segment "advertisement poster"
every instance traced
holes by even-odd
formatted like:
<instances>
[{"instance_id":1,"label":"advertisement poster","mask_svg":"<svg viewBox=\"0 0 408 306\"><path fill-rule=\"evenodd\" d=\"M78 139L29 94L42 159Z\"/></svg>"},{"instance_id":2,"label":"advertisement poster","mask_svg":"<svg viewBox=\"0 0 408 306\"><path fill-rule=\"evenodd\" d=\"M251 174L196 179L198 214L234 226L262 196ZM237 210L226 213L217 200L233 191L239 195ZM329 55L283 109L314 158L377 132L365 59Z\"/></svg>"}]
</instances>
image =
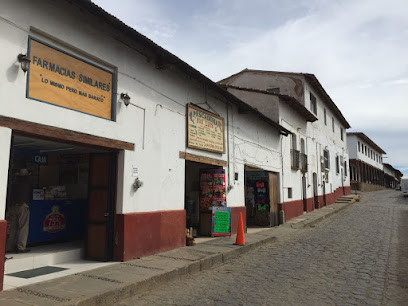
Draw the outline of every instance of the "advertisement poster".
<instances>
[{"instance_id":1,"label":"advertisement poster","mask_svg":"<svg viewBox=\"0 0 408 306\"><path fill-rule=\"evenodd\" d=\"M193 148L214 152L225 153L224 128L224 120L223 118L209 112L191 104L187 104L187 146Z\"/></svg>"},{"instance_id":2,"label":"advertisement poster","mask_svg":"<svg viewBox=\"0 0 408 306\"><path fill-rule=\"evenodd\" d=\"M231 236L231 208L223 207L214 207L212 211L212 226L211 233L213 237L216 236Z\"/></svg>"},{"instance_id":3,"label":"advertisement poster","mask_svg":"<svg viewBox=\"0 0 408 306\"><path fill-rule=\"evenodd\" d=\"M200 211L204 212L208 212L214 207L226 207L226 197L225 174L225 170L221 169L205 169L200 172Z\"/></svg>"}]
</instances>

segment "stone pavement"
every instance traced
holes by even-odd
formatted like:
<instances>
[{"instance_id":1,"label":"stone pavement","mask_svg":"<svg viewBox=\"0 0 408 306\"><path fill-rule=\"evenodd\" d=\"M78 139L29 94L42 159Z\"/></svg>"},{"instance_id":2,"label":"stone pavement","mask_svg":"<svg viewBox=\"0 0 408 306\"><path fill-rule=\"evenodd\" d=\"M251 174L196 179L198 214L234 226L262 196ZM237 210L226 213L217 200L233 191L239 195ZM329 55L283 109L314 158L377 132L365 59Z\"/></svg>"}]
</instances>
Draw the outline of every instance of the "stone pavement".
<instances>
[{"instance_id":1,"label":"stone pavement","mask_svg":"<svg viewBox=\"0 0 408 306\"><path fill-rule=\"evenodd\" d=\"M301 306L350 305L408 305L408 198L404 198L400 191L387 190L375 192L364 193L361 202L350 206L334 217L326 219L313 226L293 231L285 236L279 235L275 242L262 245L255 250L234 258L223 264L201 272L156 287L152 290L140 293L118 302L117 306L156 305L210 305L214 306L237 305L297 305Z\"/></svg>"},{"instance_id":2,"label":"stone pavement","mask_svg":"<svg viewBox=\"0 0 408 306\"><path fill-rule=\"evenodd\" d=\"M206 270L216 265L228 262L241 255L264 245L294 234L308 226L314 227L320 221L350 206L354 201L354 196L349 197L353 200L348 203L336 203L323 208L293 219L282 226L260 230L250 231L245 236L246 246L234 246L235 236L228 238L215 238L193 246L180 248L165 252L76 274L7 291L0 293L0 305L113 305L123 300L152 289L161 284L180 279L197 272Z\"/></svg>"}]
</instances>

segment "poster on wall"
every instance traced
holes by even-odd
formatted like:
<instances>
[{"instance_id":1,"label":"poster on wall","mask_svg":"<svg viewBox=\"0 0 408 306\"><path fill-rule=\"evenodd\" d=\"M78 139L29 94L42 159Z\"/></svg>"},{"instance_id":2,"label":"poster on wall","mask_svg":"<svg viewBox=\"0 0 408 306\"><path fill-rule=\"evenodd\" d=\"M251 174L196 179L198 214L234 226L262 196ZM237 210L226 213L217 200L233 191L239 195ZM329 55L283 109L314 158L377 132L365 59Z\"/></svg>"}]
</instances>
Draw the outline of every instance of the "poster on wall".
<instances>
[{"instance_id":1,"label":"poster on wall","mask_svg":"<svg viewBox=\"0 0 408 306\"><path fill-rule=\"evenodd\" d=\"M212 211L212 221L211 234L213 237L218 236L231 236L231 208L223 207L214 207Z\"/></svg>"},{"instance_id":2,"label":"poster on wall","mask_svg":"<svg viewBox=\"0 0 408 306\"><path fill-rule=\"evenodd\" d=\"M225 169L204 169L200 171L200 212L209 212L214 207L226 207L226 196L225 173Z\"/></svg>"},{"instance_id":3,"label":"poster on wall","mask_svg":"<svg viewBox=\"0 0 408 306\"><path fill-rule=\"evenodd\" d=\"M113 119L112 111L113 95L113 73L103 68L87 62L77 57L66 52L34 38L30 36L29 41L29 57L31 61L28 75L27 98L67 108L111 120Z\"/></svg>"},{"instance_id":4,"label":"poster on wall","mask_svg":"<svg viewBox=\"0 0 408 306\"><path fill-rule=\"evenodd\" d=\"M224 118L223 118L192 104L187 104L187 147L213 152L221 153L225 153L224 126Z\"/></svg>"}]
</instances>

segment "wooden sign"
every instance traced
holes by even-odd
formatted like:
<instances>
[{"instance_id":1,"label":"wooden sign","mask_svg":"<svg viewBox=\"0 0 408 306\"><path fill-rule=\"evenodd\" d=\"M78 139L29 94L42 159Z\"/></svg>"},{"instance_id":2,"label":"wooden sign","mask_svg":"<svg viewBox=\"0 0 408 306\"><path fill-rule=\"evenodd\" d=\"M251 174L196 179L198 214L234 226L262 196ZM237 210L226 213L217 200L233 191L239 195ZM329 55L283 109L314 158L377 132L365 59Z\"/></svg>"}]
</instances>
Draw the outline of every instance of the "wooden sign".
<instances>
[{"instance_id":1,"label":"wooden sign","mask_svg":"<svg viewBox=\"0 0 408 306\"><path fill-rule=\"evenodd\" d=\"M231 208L223 207L212 207L212 230L211 232L212 236L231 236Z\"/></svg>"},{"instance_id":2,"label":"wooden sign","mask_svg":"<svg viewBox=\"0 0 408 306\"><path fill-rule=\"evenodd\" d=\"M220 153L225 153L224 126L224 119L216 115L191 104L187 104L187 147Z\"/></svg>"},{"instance_id":3,"label":"wooden sign","mask_svg":"<svg viewBox=\"0 0 408 306\"><path fill-rule=\"evenodd\" d=\"M66 52L51 46L31 37L29 39L29 57L31 61L28 76L27 97L36 100L71 109L96 116L112 120L113 118L112 110L113 96L113 73L105 69L92 64Z\"/></svg>"}]
</instances>

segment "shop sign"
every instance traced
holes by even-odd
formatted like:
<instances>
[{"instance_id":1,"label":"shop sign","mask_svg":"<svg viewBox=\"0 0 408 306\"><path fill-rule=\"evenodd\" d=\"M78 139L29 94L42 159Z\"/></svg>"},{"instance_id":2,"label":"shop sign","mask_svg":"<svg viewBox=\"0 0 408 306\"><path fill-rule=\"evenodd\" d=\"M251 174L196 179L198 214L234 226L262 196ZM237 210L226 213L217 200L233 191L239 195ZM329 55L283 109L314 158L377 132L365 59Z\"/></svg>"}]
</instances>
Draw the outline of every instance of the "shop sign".
<instances>
[{"instance_id":1,"label":"shop sign","mask_svg":"<svg viewBox=\"0 0 408 306\"><path fill-rule=\"evenodd\" d=\"M231 208L223 207L213 207L212 212L212 236L231 236Z\"/></svg>"},{"instance_id":2,"label":"shop sign","mask_svg":"<svg viewBox=\"0 0 408 306\"><path fill-rule=\"evenodd\" d=\"M187 106L187 147L220 153L225 153L224 126L224 118L218 116L189 103Z\"/></svg>"},{"instance_id":3,"label":"shop sign","mask_svg":"<svg viewBox=\"0 0 408 306\"><path fill-rule=\"evenodd\" d=\"M27 98L33 99L100 117L112 120L113 86L113 73L103 68L87 62L62 50L58 49L31 37L29 39L29 57L31 61L28 75Z\"/></svg>"}]
</instances>

